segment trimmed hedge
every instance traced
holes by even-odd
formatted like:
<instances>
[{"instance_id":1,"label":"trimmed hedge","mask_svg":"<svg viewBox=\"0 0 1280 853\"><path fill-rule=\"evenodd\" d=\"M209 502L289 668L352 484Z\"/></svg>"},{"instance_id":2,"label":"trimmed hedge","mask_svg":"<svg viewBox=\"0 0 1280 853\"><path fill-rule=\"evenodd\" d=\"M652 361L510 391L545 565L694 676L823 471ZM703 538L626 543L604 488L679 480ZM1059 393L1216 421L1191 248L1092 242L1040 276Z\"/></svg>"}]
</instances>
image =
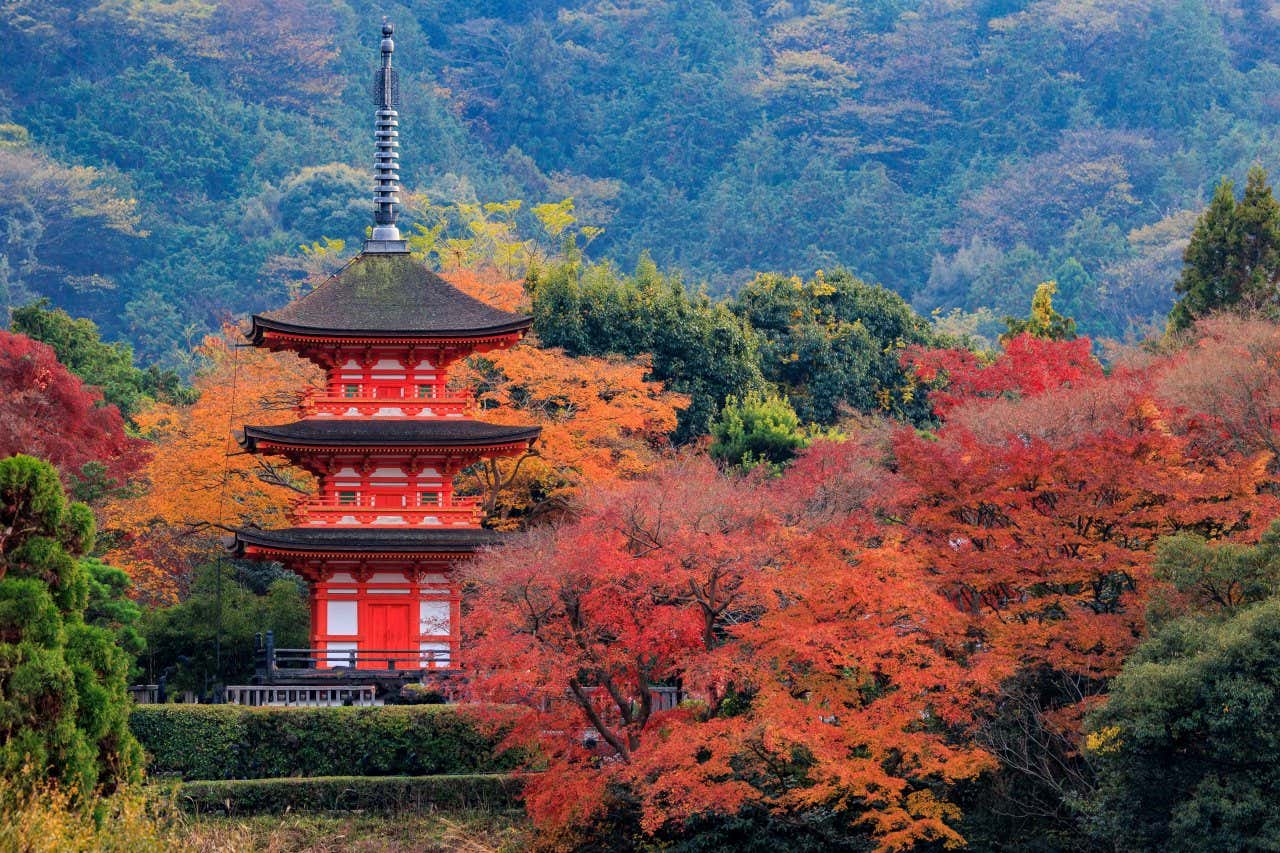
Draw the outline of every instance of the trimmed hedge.
<instances>
[{"instance_id":1,"label":"trimmed hedge","mask_svg":"<svg viewBox=\"0 0 1280 853\"><path fill-rule=\"evenodd\" d=\"M521 785L517 777L501 774L410 777L331 777L199 781L180 783L174 800L186 811L196 813L221 812L229 814L282 814L286 811L362 811L385 812L425 811L436 809L478 808L502 810L516 808Z\"/></svg>"},{"instance_id":2,"label":"trimmed hedge","mask_svg":"<svg viewBox=\"0 0 1280 853\"><path fill-rule=\"evenodd\" d=\"M129 726L148 754L148 772L154 775L175 775L187 780L256 779L296 776L425 776L503 772L516 767L519 756L497 751L503 732L483 732L463 706L445 705L302 708L252 708L229 705L143 705L133 710Z\"/></svg>"}]
</instances>

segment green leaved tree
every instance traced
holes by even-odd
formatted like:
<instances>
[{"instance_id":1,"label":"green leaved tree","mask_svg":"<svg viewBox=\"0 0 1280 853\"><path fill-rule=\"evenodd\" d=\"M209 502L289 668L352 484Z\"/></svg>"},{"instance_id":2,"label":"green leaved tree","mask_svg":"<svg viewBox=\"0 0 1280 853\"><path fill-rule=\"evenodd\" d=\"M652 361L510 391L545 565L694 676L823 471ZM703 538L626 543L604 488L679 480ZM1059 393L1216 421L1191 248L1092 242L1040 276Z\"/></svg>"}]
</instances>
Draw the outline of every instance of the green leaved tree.
<instances>
[{"instance_id":1,"label":"green leaved tree","mask_svg":"<svg viewBox=\"0 0 1280 853\"><path fill-rule=\"evenodd\" d=\"M730 397L722 411L711 424L712 443L710 449L712 457L727 464L748 468L761 464L780 465L788 461L809 443L795 411L784 397L772 393L752 392L740 397Z\"/></svg>"},{"instance_id":2,"label":"green leaved tree","mask_svg":"<svg viewBox=\"0 0 1280 853\"><path fill-rule=\"evenodd\" d=\"M12 330L49 345L54 349L60 362L87 384L101 388L104 400L117 406L124 417L130 418L152 400L183 404L194 402L195 393L174 370L151 366L144 370L135 366L133 348L127 343L109 343L102 340L97 325L89 319L73 318L64 310L51 308L48 300L42 299L12 311Z\"/></svg>"},{"instance_id":3,"label":"green leaved tree","mask_svg":"<svg viewBox=\"0 0 1280 853\"><path fill-rule=\"evenodd\" d=\"M651 259L642 255L633 275L624 277L611 264L586 262L570 244L567 258L544 269L532 268L526 281L535 331L543 345L562 347L572 356L619 354L632 357L645 353L652 354L652 377L665 383L667 388L690 396L690 405L681 411L673 439L680 444L706 434L711 421L729 396L766 388L760 369L758 343L754 332L724 304L711 301L704 293L690 293L676 276L661 274Z\"/></svg>"},{"instance_id":4,"label":"green leaved tree","mask_svg":"<svg viewBox=\"0 0 1280 853\"><path fill-rule=\"evenodd\" d=\"M1186 533L1163 540L1157 550L1157 573L1172 584L1178 595L1151 608L1152 635L1131 655L1105 703L1089 720L1088 755L1097 772L1097 788L1086 808L1093 832L1108 849L1193 851L1208 850L1259 850L1280 848L1280 719L1274 711L1280 699L1280 537L1280 523L1274 523L1257 546L1210 542Z\"/></svg>"},{"instance_id":5,"label":"green leaved tree","mask_svg":"<svg viewBox=\"0 0 1280 853\"><path fill-rule=\"evenodd\" d=\"M810 280L763 273L742 288L729 305L760 338L760 361L765 378L781 389L802 420L832 426L848 411L891 414L905 420L924 421L930 414L925 399L911 396L900 358L905 346L934 344L936 336L928 323L898 295L878 285L868 284L844 269L831 272L817 271Z\"/></svg>"},{"instance_id":6,"label":"green leaved tree","mask_svg":"<svg viewBox=\"0 0 1280 853\"><path fill-rule=\"evenodd\" d=\"M137 780L142 770L141 750L126 726L130 701L125 690L130 659L114 629L85 621L91 595L91 573L82 557L93 548L94 518L86 504L68 502L55 469L45 462L19 454L0 461L0 772L21 786L35 786L52 779L84 803L95 790L111 791L120 783Z\"/></svg>"},{"instance_id":7,"label":"green leaved tree","mask_svg":"<svg viewBox=\"0 0 1280 853\"><path fill-rule=\"evenodd\" d=\"M1277 279L1280 275L1280 208L1267 181L1267 173L1258 165L1249 170L1243 198L1236 202L1233 182L1225 179L1219 184L1210 204L1198 220L1184 255L1184 269L1175 289L1180 297L1171 312L1169 322L1171 330L1185 329L1200 317L1218 310L1239 307L1256 309L1274 305Z\"/></svg>"}]
</instances>

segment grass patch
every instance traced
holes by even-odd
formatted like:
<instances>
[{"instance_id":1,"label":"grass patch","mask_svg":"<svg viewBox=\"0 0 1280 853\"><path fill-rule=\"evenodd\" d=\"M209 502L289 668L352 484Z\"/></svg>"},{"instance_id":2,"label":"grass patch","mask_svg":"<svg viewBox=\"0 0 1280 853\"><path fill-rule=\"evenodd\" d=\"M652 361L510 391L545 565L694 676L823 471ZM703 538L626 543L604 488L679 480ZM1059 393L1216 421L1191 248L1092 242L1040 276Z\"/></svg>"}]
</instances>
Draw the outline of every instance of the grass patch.
<instances>
[{"instance_id":1,"label":"grass patch","mask_svg":"<svg viewBox=\"0 0 1280 853\"><path fill-rule=\"evenodd\" d=\"M381 853L385 851L405 851L409 853L443 853L448 850L463 853L505 853L526 850L529 843L529 825L520 813L483 810L469 810L460 812L386 815L302 815L230 817L205 815L189 818L178 831L187 853L211 853L225 851L253 851L323 853Z\"/></svg>"}]
</instances>

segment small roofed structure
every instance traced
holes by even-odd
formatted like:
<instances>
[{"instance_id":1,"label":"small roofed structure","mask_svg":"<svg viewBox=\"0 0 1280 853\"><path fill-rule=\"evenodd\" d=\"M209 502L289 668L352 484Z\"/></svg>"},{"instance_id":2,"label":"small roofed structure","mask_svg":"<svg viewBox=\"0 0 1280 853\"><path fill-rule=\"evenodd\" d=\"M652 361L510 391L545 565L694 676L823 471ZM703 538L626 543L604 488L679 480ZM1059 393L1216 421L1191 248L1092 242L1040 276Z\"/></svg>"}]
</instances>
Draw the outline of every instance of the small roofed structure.
<instances>
[{"instance_id":1,"label":"small roofed structure","mask_svg":"<svg viewBox=\"0 0 1280 853\"><path fill-rule=\"evenodd\" d=\"M531 318L496 309L458 290L412 258L395 225L398 196L397 83L391 66L392 28L384 24L377 92L375 226L360 255L309 293L278 310L254 316L247 337L256 346L299 354L325 370L324 386L303 394L298 421L281 426L244 426L239 442L248 452L282 457L317 476L318 491L294 508L294 526L275 530L237 529L232 547L236 556L281 562L308 581L311 618L309 649L270 650L265 672L272 682L309 683L382 678L420 680L457 668L461 593L456 567L481 549L499 544L502 536L483 527L477 499L454 494L454 479L461 470L485 458L524 455L539 437L539 427L490 424L476 418L472 396L449 386L448 367L468 355L513 346L529 329Z\"/></svg>"}]
</instances>

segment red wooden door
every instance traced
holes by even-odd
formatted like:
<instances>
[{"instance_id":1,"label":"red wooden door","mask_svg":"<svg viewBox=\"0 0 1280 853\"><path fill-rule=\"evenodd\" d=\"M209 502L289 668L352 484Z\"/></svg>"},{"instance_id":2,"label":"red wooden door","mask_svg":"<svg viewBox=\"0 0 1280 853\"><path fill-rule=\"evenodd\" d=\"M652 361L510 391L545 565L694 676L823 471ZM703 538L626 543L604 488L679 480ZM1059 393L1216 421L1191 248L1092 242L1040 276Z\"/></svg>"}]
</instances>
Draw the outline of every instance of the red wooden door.
<instances>
[{"instance_id":1,"label":"red wooden door","mask_svg":"<svg viewBox=\"0 0 1280 853\"><path fill-rule=\"evenodd\" d=\"M408 653L410 649L411 603L368 602L366 606L365 630L361 648L359 668L384 669L393 666L398 669L411 667L413 663ZM400 653L391 657L401 658L390 665L386 657L378 658L378 651L394 651Z\"/></svg>"}]
</instances>

